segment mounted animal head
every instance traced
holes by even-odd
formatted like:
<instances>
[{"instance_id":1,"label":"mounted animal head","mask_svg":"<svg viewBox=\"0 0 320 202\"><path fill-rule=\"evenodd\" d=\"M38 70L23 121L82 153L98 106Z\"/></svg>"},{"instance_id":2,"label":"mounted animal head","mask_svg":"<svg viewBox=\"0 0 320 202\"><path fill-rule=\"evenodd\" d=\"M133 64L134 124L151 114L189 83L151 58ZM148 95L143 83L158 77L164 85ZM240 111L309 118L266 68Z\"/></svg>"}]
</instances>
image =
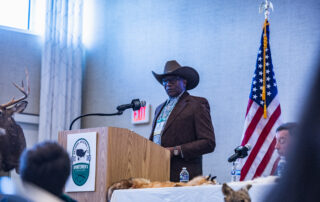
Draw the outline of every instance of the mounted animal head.
<instances>
[{"instance_id":1,"label":"mounted animal head","mask_svg":"<svg viewBox=\"0 0 320 202\"><path fill-rule=\"evenodd\" d=\"M222 191L225 197L224 198L225 202L251 202L251 199L248 192L252 185L250 184L247 185L241 188L240 190L236 191L235 191L225 183L224 183L222 187Z\"/></svg>"},{"instance_id":2,"label":"mounted animal head","mask_svg":"<svg viewBox=\"0 0 320 202\"><path fill-rule=\"evenodd\" d=\"M28 73L26 69L26 76L27 86L26 90L22 81L21 87L14 83L13 84L19 91L23 93L22 97L18 99L12 98L12 100L7 103L0 105L0 170L7 172L15 168L18 174L19 163L19 159L22 152L25 149L26 145L25 137L21 128L15 121L12 117L14 113L19 113L23 111L26 107L28 102L24 100L28 97L30 92L29 83Z\"/></svg>"}]
</instances>

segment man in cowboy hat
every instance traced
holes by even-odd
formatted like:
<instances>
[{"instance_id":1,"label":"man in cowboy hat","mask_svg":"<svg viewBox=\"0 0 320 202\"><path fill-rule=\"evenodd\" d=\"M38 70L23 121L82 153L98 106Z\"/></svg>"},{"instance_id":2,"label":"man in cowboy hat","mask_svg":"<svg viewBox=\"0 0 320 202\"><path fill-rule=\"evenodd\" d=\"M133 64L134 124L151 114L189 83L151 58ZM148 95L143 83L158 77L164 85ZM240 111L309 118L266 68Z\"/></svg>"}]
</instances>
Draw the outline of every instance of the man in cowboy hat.
<instances>
[{"instance_id":1,"label":"man in cowboy hat","mask_svg":"<svg viewBox=\"0 0 320 202\"><path fill-rule=\"evenodd\" d=\"M215 136L210 114L210 109L208 101L205 98L192 96L186 91L196 87L199 82L199 75L195 69L185 66L180 66L179 63L174 60L166 63L163 74L158 74L152 72L159 83L163 85L169 97L166 101L157 107L155 113L150 140L170 150L171 154L170 180L175 182L179 181L179 175L183 167L186 167L189 173L189 179L202 174L202 155L213 151L215 147Z\"/></svg>"}]
</instances>

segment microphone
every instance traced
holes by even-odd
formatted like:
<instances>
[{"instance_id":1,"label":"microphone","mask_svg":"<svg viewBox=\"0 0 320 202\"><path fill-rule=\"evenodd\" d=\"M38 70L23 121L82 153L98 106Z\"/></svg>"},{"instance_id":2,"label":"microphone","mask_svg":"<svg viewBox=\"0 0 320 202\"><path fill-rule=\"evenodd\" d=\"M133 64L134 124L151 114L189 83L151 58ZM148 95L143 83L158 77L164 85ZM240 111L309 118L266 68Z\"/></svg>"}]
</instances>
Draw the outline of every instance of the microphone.
<instances>
[{"instance_id":1,"label":"microphone","mask_svg":"<svg viewBox=\"0 0 320 202\"><path fill-rule=\"evenodd\" d=\"M243 158L247 156L248 154L248 152L251 148L250 144L246 144L245 146L240 146L236 147L234 151L235 151L235 154L234 154L228 158L228 162L232 162L238 159L239 158Z\"/></svg>"},{"instance_id":2,"label":"microphone","mask_svg":"<svg viewBox=\"0 0 320 202\"><path fill-rule=\"evenodd\" d=\"M131 104L127 104L119 105L117 108L118 111L122 112L127 109L132 108L134 112L135 111L140 109L140 108L145 106L146 104L146 102L145 101L141 101L138 99L133 99L131 102Z\"/></svg>"},{"instance_id":3,"label":"microphone","mask_svg":"<svg viewBox=\"0 0 320 202\"><path fill-rule=\"evenodd\" d=\"M92 113L81 115L77 117L72 121L70 125L69 130L72 130L72 127L75 121L81 118L89 116L109 116L122 115L123 111L130 108L133 108L134 112L136 110L138 110L146 105L146 103L145 101L141 101L138 99L133 99L131 103L132 104L128 104L120 105L117 107L118 112L114 113Z\"/></svg>"}]
</instances>

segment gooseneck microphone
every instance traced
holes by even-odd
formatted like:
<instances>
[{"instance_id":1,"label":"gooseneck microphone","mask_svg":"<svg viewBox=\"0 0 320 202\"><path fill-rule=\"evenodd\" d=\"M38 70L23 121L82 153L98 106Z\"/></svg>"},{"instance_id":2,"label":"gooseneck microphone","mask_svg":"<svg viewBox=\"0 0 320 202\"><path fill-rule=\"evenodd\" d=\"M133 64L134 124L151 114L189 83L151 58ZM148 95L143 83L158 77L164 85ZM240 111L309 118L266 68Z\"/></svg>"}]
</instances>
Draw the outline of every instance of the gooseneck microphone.
<instances>
[{"instance_id":1,"label":"gooseneck microphone","mask_svg":"<svg viewBox=\"0 0 320 202\"><path fill-rule=\"evenodd\" d=\"M141 101L138 99L133 99L130 104L119 105L117 108L118 112L114 113L106 114L108 113L95 113L85 114L77 117L72 121L70 125L69 130L72 130L72 127L75 121L83 117L90 116L109 116L120 115L122 114L124 110L131 108L135 111L140 109L140 108L145 106L146 104L146 102L145 101Z\"/></svg>"},{"instance_id":2,"label":"gooseneck microphone","mask_svg":"<svg viewBox=\"0 0 320 202\"><path fill-rule=\"evenodd\" d=\"M118 111L122 111L123 112L124 110L132 108L134 112L135 111L140 109L140 108L145 106L146 104L146 102L145 101L141 101L138 99L133 99L131 103L132 104L129 104L119 105L117 108Z\"/></svg>"},{"instance_id":3,"label":"gooseneck microphone","mask_svg":"<svg viewBox=\"0 0 320 202\"><path fill-rule=\"evenodd\" d=\"M238 159L239 158L243 158L247 156L248 154L248 152L251 148L250 144L246 144L245 146L240 146L236 147L234 151L235 151L235 154L234 154L228 158L228 162L232 162Z\"/></svg>"}]
</instances>

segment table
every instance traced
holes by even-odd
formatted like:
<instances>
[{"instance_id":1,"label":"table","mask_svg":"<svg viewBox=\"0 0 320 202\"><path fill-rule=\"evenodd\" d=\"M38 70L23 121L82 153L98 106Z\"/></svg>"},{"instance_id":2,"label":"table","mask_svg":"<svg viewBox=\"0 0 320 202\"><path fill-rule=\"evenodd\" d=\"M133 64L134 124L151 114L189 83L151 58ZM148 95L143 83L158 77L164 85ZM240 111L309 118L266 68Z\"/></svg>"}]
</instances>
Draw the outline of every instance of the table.
<instances>
[{"instance_id":1,"label":"table","mask_svg":"<svg viewBox=\"0 0 320 202\"><path fill-rule=\"evenodd\" d=\"M207 185L203 186L183 187L152 188L142 189L128 189L118 190L114 191L112 197L111 202L168 202L190 201L201 202L224 202L224 197L222 193L222 185ZM274 187L275 183L269 183L267 184L254 184L249 191L249 194L253 202L262 202L265 195L269 193L272 188ZM236 190L237 190L244 186L243 184L239 185L233 184L229 186Z\"/></svg>"}]
</instances>

